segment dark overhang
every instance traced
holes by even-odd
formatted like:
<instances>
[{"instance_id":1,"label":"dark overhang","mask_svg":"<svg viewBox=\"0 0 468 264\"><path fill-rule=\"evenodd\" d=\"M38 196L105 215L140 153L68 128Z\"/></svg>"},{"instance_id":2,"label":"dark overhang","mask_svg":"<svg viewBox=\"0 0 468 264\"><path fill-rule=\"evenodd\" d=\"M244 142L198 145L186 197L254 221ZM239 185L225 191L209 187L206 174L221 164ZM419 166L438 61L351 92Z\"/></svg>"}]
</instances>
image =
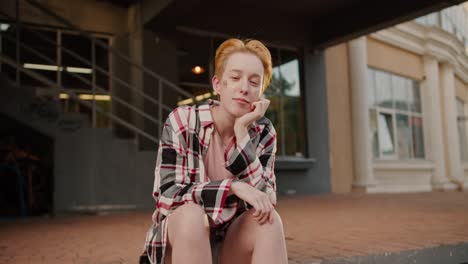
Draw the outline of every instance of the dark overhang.
<instances>
[{"instance_id":1,"label":"dark overhang","mask_svg":"<svg viewBox=\"0 0 468 264\"><path fill-rule=\"evenodd\" d=\"M373 0L291 0L287 1L251 0L226 1L222 0L173 0L157 15L148 20L146 27L156 32L170 34L177 28L189 28L243 38L255 38L278 44L297 47L305 47L313 49L322 48L347 40L433 12L463 2L459 0L381 0L377 1Z\"/></svg>"}]
</instances>

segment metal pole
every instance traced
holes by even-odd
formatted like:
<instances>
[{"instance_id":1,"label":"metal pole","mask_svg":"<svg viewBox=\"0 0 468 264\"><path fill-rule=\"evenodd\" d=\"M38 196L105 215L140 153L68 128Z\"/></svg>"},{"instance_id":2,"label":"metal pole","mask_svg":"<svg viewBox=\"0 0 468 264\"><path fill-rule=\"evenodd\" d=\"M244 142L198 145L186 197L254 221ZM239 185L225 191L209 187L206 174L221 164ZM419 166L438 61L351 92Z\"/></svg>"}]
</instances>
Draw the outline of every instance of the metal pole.
<instances>
[{"instance_id":1,"label":"metal pole","mask_svg":"<svg viewBox=\"0 0 468 264\"><path fill-rule=\"evenodd\" d=\"M277 52L279 64L278 67L279 67L279 71L280 97L280 114L281 134L280 141L282 152L281 150L281 155L285 155L286 151L285 142L285 134L284 113L284 87L280 84L282 84L282 78L281 67L282 61L281 56L280 49L277 49Z\"/></svg>"},{"instance_id":2,"label":"metal pole","mask_svg":"<svg viewBox=\"0 0 468 264\"><path fill-rule=\"evenodd\" d=\"M57 30L56 41L56 54L57 60L56 58L57 64L57 85L58 89L55 89L54 98L54 100L60 100L60 89L62 89L62 63L61 49L62 45L62 40L61 36L62 32L61 30ZM72 99L64 99L67 100L67 101Z\"/></svg>"},{"instance_id":3,"label":"metal pole","mask_svg":"<svg viewBox=\"0 0 468 264\"><path fill-rule=\"evenodd\" d=\"M214 48L214 41L213 37L210 37L210 41L209 60L209 73L208 84L211 85L211 78L213 77L214 73L214 55L215 51L213 50Z\"/></svg>"},{"instance_id":4,"label":"metal pole","mask_svg":"<svg viewBox=\"0 0 468 264\"><path fill-rule=\"evenodd\" d=\"M95 128L96 126L96 82L95 59L95 46L94 39L93 37L91 42L92 46L92 95L93 93L92 102L92 127Z\"/></svg>"},{"instance_id":5,"label":"metal pole","mask_svg":"<svg viewBox=\"0 0 468 264\"><path fill-rule=\"evenodd\" d=\"M113 75L113 68L114 70L113 64L114 60L113 59L113 55L109 50L109 48L106 48L105 51L107 52L108 60L108 69L109 73L108 75L109 89L109 93L111 96L110 107L109 109L110 113L114 114L113 97L114 88ZM108 46L113 48L114 38L112 37L108 39ZM114 126L112 117L109 121L110 123L110 127L113 131Z\"/></svg>"},{"instance_id":6,"label":"metal pole","mask_svg":"<svg viewBox=\"0 0 468 264\"><path fill-rule=\"evenodd\" d=\"M16 3L16 61L17 65L20 65L20 21L19 23L20 17L20 10L19 12L20 5L19 0L17 0ZM20 71L18 67L16 67L16 81L17 85L21 85L20 82Z\"/></svg>"},{"instance_id":7,"label":"metal pole","mask_svg":"<svg viewBox=\"0 0 468 264\"><path fill-rule=\"evenodd\" d=\"M0 33L0 54L3 53L2 46L2 36ZM0 60L0 72L2 72L2 63Z\"/></svg>"},{"instance_id":8,"label":"metal pole","mask_svg":"<svg viewBox=\"0 0 468 264\"><path fill-rule=\"evenodd\" d=\"M159 78L158 83L158 121L158 138L161 139L162 135L162 129L163 117L162 110L163 112L162 105L162 101L163 91L162 86L162 82Z\"/></svg>"}]
</instances>

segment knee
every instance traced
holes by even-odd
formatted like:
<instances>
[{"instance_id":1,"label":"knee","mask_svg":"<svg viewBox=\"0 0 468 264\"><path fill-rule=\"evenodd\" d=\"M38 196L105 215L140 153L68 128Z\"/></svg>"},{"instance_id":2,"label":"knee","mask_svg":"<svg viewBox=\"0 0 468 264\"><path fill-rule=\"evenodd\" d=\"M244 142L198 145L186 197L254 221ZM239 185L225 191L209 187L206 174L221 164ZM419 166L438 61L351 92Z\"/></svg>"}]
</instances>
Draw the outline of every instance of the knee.
<instances>
[{"instance_id":1,"label":"knee","mask_svg":"<svg viewBox=\"0 0 468 264\"><path fill-rule=\"evenodd\" d=\"M272 227L282 231L283 229L283 223L281 218L279 214L276 210L273 210L272 213L273 223L271 225Z\"/></svg>"},{"instance_id":2,"label":"knee","mask_svg":"<svg viewBox=\"0 0 468 264\"><path fill-rule=\"evenodd\" d=\"M185 204L176 209L169 218L169 232L170 238L175 239L179 237L187 241L199 241L200 239L209 238L209 228L205 224L205 214L203 209L199 205L193 204Z\"/></svg>"},{"instance_id":3,"label":"knee","mask_svg":"<svg viewBox=\"0 0 468 264\"><path fill-rule=\"evenodd\" d=\"M272 213L273 215L273 225L276 225L277 227L282 229L283 227L283 223L281 217L277 211L275 210L274 209Z\"/></svg>"},{"instance_id":4,"label":"knee","mask_svg":"<svg viewBox=\"0 0 468 264\"><path fill-rule=\"evenodd\" d=\"M262 225L258 225L259 230L257 230L263 234L261 235L271 235L275 234L282 235L283 233L283 225L282 220L280 216L276 210L271 211L271 216L273 220L272 223L268 222L267 223Z\"/></svg>"}]
</instances>

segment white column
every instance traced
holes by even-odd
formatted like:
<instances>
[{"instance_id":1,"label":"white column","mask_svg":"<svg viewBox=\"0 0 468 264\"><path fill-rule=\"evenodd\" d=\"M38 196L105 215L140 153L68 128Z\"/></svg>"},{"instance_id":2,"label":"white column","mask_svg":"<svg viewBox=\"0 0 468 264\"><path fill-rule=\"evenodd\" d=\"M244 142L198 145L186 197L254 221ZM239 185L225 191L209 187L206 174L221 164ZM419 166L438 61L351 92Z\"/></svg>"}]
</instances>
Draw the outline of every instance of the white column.
<instances>
[{"instance_id":1,"label":"white column","mask_svg":"<svg viewBox=\"0 0 468 264\"><path fill-rule=\"evenodd\" d=\"M459 140L459 136L457 126L457 107L455 87L454 67L449 64L443 64L441 68L441 86L444 104L444 124L446 133L445 136L445 140L447 152L447 156L448 178L452 181L461 183L463 180L463 172L460 153Z\"/></svg>"},{"instance_id":2,"label":"white column","mask_svg":"<svg viewBox=\"0 0 468 264\"><path fill-rule=\"evenodd\" d=\"M366 189L375 186L375 182L372 164L373 160L372 155L369 114L368 97L369 89L367 59L367 47L365 36L348 42L350 78L352 106L353 151L354 165L354 173L355 177L353 185L357 187L362 187Z\"/></svg>"},{"instance_id":3,"label":"white column","mask_svg":"<svg viewBox=\"0 0 468 264\"><path fill-rule=\"evenodd\" d=\"M442 125L441 110L442 110L441 105L439 89L439 74L438 63L436 59L429 56L424 56L424 68L425 80L421 89L424 119L424 131L426 150L426 158L434 162L434 168L432 180L433 189L449 189L453 188L446 176L446 172L444 154Z\"/></svg>"}]
</instances>

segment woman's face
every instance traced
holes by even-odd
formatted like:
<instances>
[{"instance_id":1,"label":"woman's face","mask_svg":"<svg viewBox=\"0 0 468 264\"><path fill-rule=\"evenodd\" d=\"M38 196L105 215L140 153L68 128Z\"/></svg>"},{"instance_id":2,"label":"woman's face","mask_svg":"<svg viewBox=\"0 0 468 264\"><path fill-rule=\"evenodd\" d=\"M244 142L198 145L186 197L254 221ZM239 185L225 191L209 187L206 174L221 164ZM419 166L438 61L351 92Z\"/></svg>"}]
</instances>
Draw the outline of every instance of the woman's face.
<instances>
[{"instance_id":1,"label":"woman's face","mask_svg":"<svg viewBox=\"0 0 468 264\"><path fill-rule=\"evenodd\" d=\"M223 108L236 118L240 117L251 111L251 104L254 102L259 100L261 94L264 69L260 59L255 55L243 52L235 52L227 59L225 69L220 80L217 76L213 76L213 85L214 89L220 96L220 103Z\"/></svg>"}]
</instances>

